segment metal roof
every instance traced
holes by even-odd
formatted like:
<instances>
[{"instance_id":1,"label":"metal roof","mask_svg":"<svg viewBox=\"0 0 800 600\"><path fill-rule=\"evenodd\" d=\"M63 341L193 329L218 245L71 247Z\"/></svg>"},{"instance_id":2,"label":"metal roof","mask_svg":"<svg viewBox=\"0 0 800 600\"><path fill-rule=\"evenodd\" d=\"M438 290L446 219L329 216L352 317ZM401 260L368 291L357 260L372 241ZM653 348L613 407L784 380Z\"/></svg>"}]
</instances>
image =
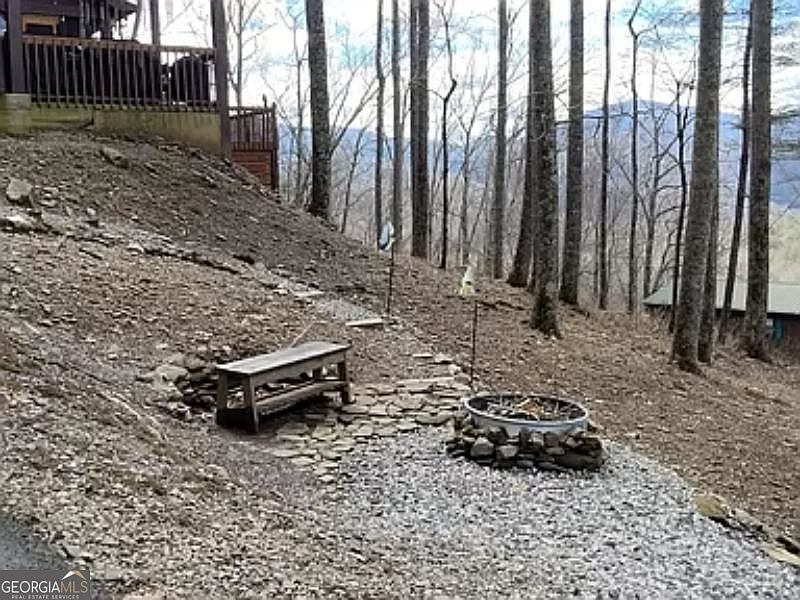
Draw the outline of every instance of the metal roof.
<instances>
[{"instance_id":1,"label":"metal roof","mask_svg":"<svg viewBox=\"0 0 800 600\"><path fill-rule=\"evenodd\" d=\"M800 315L800 283L770 283L768 293L768 314ZM648 306L660 306L667 307L671 306L672 294L672 282L670 281L645 299L644 304ZM746 296L747 281L735 281L732 305L732 312L745 312ZM723 304L725 281L719 280L717 286L717 308L721 309Z\"/></svg>"}]
</instances>

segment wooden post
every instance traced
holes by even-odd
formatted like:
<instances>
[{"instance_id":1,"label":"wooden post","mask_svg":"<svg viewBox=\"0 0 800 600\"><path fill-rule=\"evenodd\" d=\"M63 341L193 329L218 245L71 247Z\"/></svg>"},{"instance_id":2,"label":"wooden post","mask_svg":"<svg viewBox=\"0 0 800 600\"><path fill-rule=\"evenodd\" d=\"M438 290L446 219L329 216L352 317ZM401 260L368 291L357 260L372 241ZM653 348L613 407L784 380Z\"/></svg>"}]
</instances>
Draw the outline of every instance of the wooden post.
<instances>
[{"instance_id":1,"label":"wooden post","mask_svg":"<svg viewBox=\"0 0 800 600\"><path fill-rule=\"evenodd\" d=\"M272 190L278 193L280 189L279 154L279 140L277 120L277 105L273 102L271 110L271 131L272 135L270 140L271 144L272 158Z\"/></svg>"},{"instance_id":2,"label":"wooden post","mask_svg":"<svg viewBox=\"0 0 800 600\"><path fill-rule=\"evenodd\" d=\"M227 27L224 4L222 0L210 0L211 13L212 41L215 54L215 78L217 106L219 112L222 152L225 158L230 159L232 154L231 149L231 127L228 96L228 62Z\"/></svg>"},{"instance_id":3,"label":"wooden post","mask_svg":"<svg viewBox=\"0 0 800 600\"><path fill-rule=\"evenodd\" d=\"M10 93L27 93L23 59L22 31L21 4L21 0L7 0L7 30L6 34L8 47L9 77L7 88Z\"/></svg>"},{"instance_id":4,"label":"wooden post","mask_svg":"<svg viewBox=\"0 0 800 600\"><path fill-rule=\"evenodd\" d=\"M160 14L159 0L149 0L149 1L151 32L151 41L152 45L159 46L161 45Z\"/></svg>"}]
</instances>

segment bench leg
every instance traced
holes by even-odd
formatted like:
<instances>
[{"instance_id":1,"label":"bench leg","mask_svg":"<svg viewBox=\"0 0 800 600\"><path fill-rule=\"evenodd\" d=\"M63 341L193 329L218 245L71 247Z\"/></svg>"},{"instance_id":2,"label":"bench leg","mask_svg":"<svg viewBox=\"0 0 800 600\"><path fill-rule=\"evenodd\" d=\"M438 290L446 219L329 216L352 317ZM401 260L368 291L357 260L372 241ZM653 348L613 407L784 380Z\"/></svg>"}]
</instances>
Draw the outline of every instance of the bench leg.
<instances>
[{"instance_id":1,"label":"bench leg","mask_svg":"<svg viewBox=\"0 0 800 600\"><path fill-rule=\"evenodd\" d=\"M216 421L218 425L222 423L222 415L223 411L227 410L227 400L229 391L228 376L224 373L219 375L217 387L216 402Z\"/></svg>"},{"instance_id":2,"label":"bench leg","mask_svg":"<svg viewBox=\"0 0 800 600\"><path fill-rule=\"evenodd\" d=\"M243 383L245 406L246 410L249 410L249 427L251 432L255 434L259 433L259 420L255 397L255 391L253 382L250 378L246 378Z\"/></svg>"},{"instance_id":3,"label":"bench leg","mask_svg":"<svg viewBox=\"0 0 800 600\"><path fill-rule=\"evenodd\" d=\"M353 402L350 390L350 383L346 365L346 361L343 360L337 364L337 371L339 379L342 381L341 398L343 404L350 404Z\"/></svg>"}]
</instances>

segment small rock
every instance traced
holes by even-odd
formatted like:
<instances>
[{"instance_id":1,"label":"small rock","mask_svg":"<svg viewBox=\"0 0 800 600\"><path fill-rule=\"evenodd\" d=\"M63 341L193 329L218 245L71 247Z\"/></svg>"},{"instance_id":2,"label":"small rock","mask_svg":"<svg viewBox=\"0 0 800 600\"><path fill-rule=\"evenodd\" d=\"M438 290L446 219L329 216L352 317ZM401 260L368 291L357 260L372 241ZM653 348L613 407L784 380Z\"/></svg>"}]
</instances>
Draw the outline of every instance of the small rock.
<instances>
[{"instance_id":1,"label":"small rock","mask_svg":"<svg viewBox=\"0 0 800 600\"><path fill-rule=\"evenodd\" d=\"M505 430L499 427L491 427L487 429L486 436L492 443L497 444L504 444L509 439Z\"/></svg>"},{"instance_id":2,"label":"small rock","mask_svg":"<svg viewBox=\"0 0 800 600\"><path fill-rule=\"evenodd\" d=\"M368 425L362 425L354 431L352 435L357 438L366 438L374 436L374 430L372 426Z\"/></svg>"},{"instance_id":3,"label":"small rock","mask_svg":"<svg viewBox=\"0 0 800 600\"><path fill-rule=\"evenodd\" d=\"M310 433L310 428L306 423L296 422L292 421L284 425L277 430L277 435L304 435Z\"/></svg>"},{"instance_id":4,"label":"small rock","mask_svg":"<svg viewBox=\"0 0 800 600\"><path fill-rule=\"evenodd\" d=\"M174 383L186 378L188 375L188 371L183 367L170 364L165 364L156 368L153 372L153 376L152 380L155 382Z\"/></svg>"},{"instance_id":5,"label":"small rock","mask_svg":"<svg viewBox=\"0 0 800 600\"><path fill-rule=\"evenodd\" d=\"M397 433L397 428L392 426L383 426L385 427L378 428L375 433L380 437L394 437Z\"/></svg>"},{"instance_id":6,"label":"small rock","mask_svg":"<svg viewBox=\"0 0 800 600\"><path fill-rule=\"evenodd\" d=\"M369 413L369 407L359 404L345 404L340 409L343 414L348 415L365 415Z\"/></svg>"},{"instance_id":7,"label":"small rock","mask_svg":"<svg viewBox=\"0 0 800 600\"><path fill-rule=\"evenodd\" d=\"M86 210L86 220L85 218L86 223L92 227L99 227L99 218L96 210L91 207L87 207Z\"/></svg>"},{"instance_id":8,"label":"small rock","mask_svg":"<svg viewBox=\"0 0 800 600\"><path fill-rule=\"evenodd\" d=\"M342 454L350 452L356 447L356 443L351 440L342 440L340 439L330 445L330 451Z\"/></svg>"},{"instance_id":9,"label":"small rock","mask_svg":"<svg viewBox=\"0 0 800 600\"><path fill-rule=\"evenodd\" d=\"M20 213L13 212L0 215L0 229L6 230L17 233L25 233L45 230L46 228L41 222Z\"/></svg>"},{"instance_id":10,"label":"small rock","mask_svg":"<svg viewBox=\"0 0 800 600\"><path fill-rule=\"evenodd\" d=\"M452 358L445 354L439 353L434 356L432 360L433 364L440 365L448 365L453 362Z\"/></svg>"},{"instance_id":11,"label":"small rock","mask_svg":"<svg viewBox=\"0 0 800 600\"><path fill-rule=\"evenodd\" d=\"M497 446L495 452L496 458L499 460L508 462L513 460L517 456L519 449L515 446L506 444L506 445Z\"/></svg>"},{"instance_id":12,"label":"small rock","mask_svg":"<svg viewBox=\"0 0 800 600\"><path fill-rule=\"evenodd\" d=\"M103 146L100 151L101 155L111 164L118 167L127 169L131 165L127 157L119 151L108 146Z\"/></svg>"},{"instance_id":13,"label":"small rock","mask_svg":"<svg viewBox=\"0 0 800 600\"><path fill-rule=\"evenodd\" d=\"M278 441L297 444L304 444L308 442L308 437L304 435L288 434L279 434L275 437Z\"/></svg>"},{"instance_id":14,"label":"small rock","mask_svg":"<svg viewBox=\"0 0 800 600\"><path fill-rule=\"evenodd\" d=\"M388 416L386 405L377 404L370 407L368 413L371 416Z\"/></svg>"},{"instance_id":15,"label":"small rock","mask_svg":"<svg viewBox=\"0 0 800 600\"><path fill-rule=\"evenodd\" d=\"M451 412L442 412L434 415L423 413L416 415L416 422L421 425L434 426L441 426L448 422L453 416Z\"/></svg>"},{"instance_id":16,"label":"small rock","mask_svg":"<svg viewBox=\"0 0 800 600\"><path fill-rule=\"evenodd\" d=\"M327 461L337 461L341 459L341 454L337 452L332 449L321 449L319 452L320 456Z\"/></svg>"},{"instance_id":17,"label":"small rock","mask_svg":"<svg viewBox=\"0 0 800 600\"><path fill-rule=\"evenodd\" d=\"M698 511L703 515L710 519L724 524L728 522L729 512L727 505L718 497L710 494L696 494L693 499Z\"/></svg>"},{"instance_id":18,"label":"small rock","mask_svg":"<svg viewBox=\"0 0 800 600\"><path fill-rule=\"evenodd\" d=\"M28 181L12 177L6 189L6 197L10 203L26 206L31 206L31 196L33 188L32 184Z\"/></svg>"},{"instance_id":19,"label":"small rock","mask_svg":"<svg viewBox=\"0 0 800 600\"><path fill-rule=\"evenodd\" d=\"M405 397L400 397L393 400L393 404L399 408L404 411L417 411L421 409L424 404L424 400L420 397L404 396Z\"/></svg>"},{"instance_id":20,"label":"small rock","mask_svg":"<svg viewBox=\"0 0 800 600\"><path fill-rule=\"evenodd\" d=\"M470 450L470 457L474 459L483 459L490 458L494 455L495 449L494 444L484 437L478 437Z\"/></svg>"},{"instance_id":21,"label":"small rock","mask_svg":"<svg viewBox=\"0 0 800 600\"><path fill-rule=\"evenodd\" d=\"M275 457L284 459L297 457L301 455L301 449L297 448L279 447L281 448L275 448L268 450L269 454Z\"/></svg>"}]
</instances>

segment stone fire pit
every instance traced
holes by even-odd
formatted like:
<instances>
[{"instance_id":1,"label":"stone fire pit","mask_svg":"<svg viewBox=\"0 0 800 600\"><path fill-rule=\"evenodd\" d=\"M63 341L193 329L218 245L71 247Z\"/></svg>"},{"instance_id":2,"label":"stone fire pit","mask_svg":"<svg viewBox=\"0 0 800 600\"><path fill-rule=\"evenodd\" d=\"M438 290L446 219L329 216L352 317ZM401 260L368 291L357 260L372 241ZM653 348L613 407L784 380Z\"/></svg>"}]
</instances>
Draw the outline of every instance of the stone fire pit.
<instances>
[{"instance_id":1,"label":"stone fire pit","mask_svg":"<svg viewBox=\"0 0 800 600\"><path fill-rule=\"evenodd\" d=\"M451 456L468 458L482 465L498 467L537 468L546 470L599 469L606 457L600 438L588 432L588 411L578 403L564 398L537 394L500 393L475 395L464 400L465 412L454 419L454 434L447 442L447 451Z\"/></svg>"}]
</instances>

